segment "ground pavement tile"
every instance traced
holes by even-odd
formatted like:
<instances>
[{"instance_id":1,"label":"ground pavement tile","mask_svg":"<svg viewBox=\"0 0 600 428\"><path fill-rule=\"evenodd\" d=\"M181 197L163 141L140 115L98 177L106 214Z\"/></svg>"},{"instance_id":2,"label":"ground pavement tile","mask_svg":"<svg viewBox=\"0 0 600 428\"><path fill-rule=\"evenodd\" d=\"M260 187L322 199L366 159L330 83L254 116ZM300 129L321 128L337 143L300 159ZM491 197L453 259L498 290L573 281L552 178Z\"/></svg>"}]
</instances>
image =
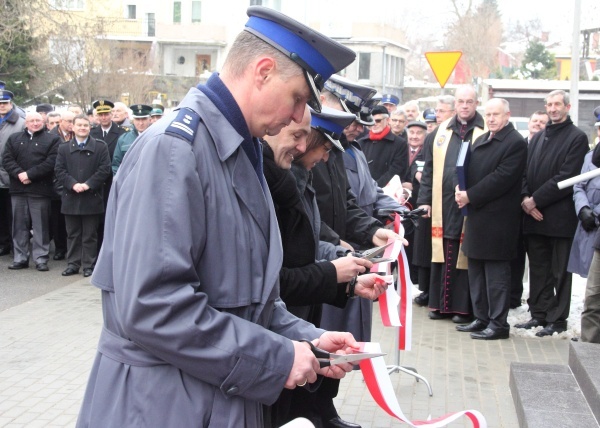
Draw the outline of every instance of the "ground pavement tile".
<instances>
[{"instance_id":1,"label":"ground pavement tile","mask_svg":"<svg viewBox=\"0 0 600 428\"><path fill-rule=\"evenodd\" d=\"M23 304L0 312L0 323L3 327L0 355L0 427L36 426L63 427L74 426L95 352L101 326L100 293L85 280L81 280ZM466 409L479 409L487 418L490 428L517 428L517 421L508 386L510 361L566 364L569 344L565 340L513 337L499 341L473 341L468 334L455 331L455 324L447 320L429 321L426 308L413 307L413 350L400 353L400 365L415 367L431 384L434 395L429 397L425 384L404 373L392 373L390 377L404 412L410 419L424 419ZM371 398L359 371L354 371L341 382L339 396L335 400L340 414L359 423L365 428L385 428L405 426L380 409ZM395 329L382 328L378 308L375 304L372 340L381 342L388 364L395 363L394 344ZM471 427L469 420L463 417L452 423L450 427Z\"/></svg>"}]
</instances>

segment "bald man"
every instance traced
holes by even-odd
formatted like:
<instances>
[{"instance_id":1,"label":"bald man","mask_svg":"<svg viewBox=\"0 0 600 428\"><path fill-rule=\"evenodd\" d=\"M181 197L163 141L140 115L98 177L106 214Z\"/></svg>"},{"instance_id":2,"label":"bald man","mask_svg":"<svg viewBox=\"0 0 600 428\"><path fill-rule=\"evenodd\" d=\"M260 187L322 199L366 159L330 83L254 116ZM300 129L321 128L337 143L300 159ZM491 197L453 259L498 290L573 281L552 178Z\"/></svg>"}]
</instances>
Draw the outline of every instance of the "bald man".
<instances>
[{"instance_id":1,"label":"bald man","mask_svg":"<svg viewBox=\"0 0 600 428\"><path fill-rule=\"evenodd\" d=\"M13 225L13 262L9 269L17 270L27 268L29 264L29 251L30 231L33 230L33 241L31 255L38 271L48 271L48 260L50 237L49 222L51 198L53 194L52 180L58 145L60 141L58 136L46 132L43 118L39 113L34 112L26 114L25 125L25 130L11 135L7 141L2 160L3 166L10 178L10 184L9 191L11 196Z\"/></svg>"}]
</instances>

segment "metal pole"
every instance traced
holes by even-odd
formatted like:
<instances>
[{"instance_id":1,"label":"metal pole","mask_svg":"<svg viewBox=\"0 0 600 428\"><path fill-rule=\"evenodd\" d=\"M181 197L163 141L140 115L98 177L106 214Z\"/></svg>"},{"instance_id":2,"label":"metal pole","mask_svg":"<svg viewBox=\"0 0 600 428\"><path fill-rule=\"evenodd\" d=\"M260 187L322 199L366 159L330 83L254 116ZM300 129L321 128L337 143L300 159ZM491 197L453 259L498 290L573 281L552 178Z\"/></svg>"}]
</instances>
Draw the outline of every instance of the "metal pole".
<instances>
[{"instance_id":1,"label":"metal pole","mask_svg":"<svg viewBox=\"0 0 600 428\"><path fill-rule=\"evenodd\" d=\"M581 48L580 43L580 28L581 6L581 0L574 0L574 10L573 33L572 43L571 66L571 76L570 99L571 104L570 115L571 119L576 126L578 123L579 91L578 87L579 79L580 51Z\"/></svg>"},{"instance_id":2,"label":"metal pole","mask_svg":"<svg viewBox=\"0 0 600 428\"><path fill-rule=\"evenodd\" d=\"M385 51L386 53L386 48L385 44L383 45L382 54L382 94L385 94L386 88L386 81L385 83L386 75L386 58Z\"/></svg>"}]
</instances>

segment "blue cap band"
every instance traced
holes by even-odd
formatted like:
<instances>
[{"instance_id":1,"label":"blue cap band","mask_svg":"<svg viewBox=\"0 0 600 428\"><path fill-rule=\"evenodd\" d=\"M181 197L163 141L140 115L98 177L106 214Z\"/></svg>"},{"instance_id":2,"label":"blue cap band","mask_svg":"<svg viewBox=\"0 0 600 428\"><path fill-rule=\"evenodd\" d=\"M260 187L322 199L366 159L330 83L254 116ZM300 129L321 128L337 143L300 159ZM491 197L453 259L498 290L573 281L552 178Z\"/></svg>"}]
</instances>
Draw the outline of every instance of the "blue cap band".
<instances>
[{"instance_id":1,"label":"blue cap band","mask_svg":"<svg viewBox=\"0 0 600 428\"><path fill-rule=\"evenodd\" d=\"M311 119L311 127L319 127L333 133L337 134L338 138L343 133L344 127L315 115L313 115Z\"/></svg>"},{"instance_id":2,"label":"blue cap band","mask_svg":"<svg viewBox=\"0 0 600 428\"><path fill-rule=\"evenodd\" d=\"M254 16L251 16L245 25L278 45L289 53L295 53L313 70L306 70L314 74L320 74L325 81L335 72L334 68L320 52L299 36L295 34L279 24L272 21Z\"/></svg>"}]
</instances>

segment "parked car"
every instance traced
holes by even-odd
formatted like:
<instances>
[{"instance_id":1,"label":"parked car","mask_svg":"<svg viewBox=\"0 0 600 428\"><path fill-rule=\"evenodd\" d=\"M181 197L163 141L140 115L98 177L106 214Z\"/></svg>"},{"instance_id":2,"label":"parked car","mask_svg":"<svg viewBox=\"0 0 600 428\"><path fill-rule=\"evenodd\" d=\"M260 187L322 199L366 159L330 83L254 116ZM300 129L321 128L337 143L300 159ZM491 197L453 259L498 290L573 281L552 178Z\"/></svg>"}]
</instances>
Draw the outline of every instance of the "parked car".
<instances>
[{"instance_id":1,"label":"parked car","mask_svg":"<svg viewBox=\"0 0 600 428\"><path fill-rule=\"evenodd\" d=\"M529 135L528 125L529 119L528 117L510 117L510 121L518 132L526 139Z\"/></svg>"}]
</instances>

